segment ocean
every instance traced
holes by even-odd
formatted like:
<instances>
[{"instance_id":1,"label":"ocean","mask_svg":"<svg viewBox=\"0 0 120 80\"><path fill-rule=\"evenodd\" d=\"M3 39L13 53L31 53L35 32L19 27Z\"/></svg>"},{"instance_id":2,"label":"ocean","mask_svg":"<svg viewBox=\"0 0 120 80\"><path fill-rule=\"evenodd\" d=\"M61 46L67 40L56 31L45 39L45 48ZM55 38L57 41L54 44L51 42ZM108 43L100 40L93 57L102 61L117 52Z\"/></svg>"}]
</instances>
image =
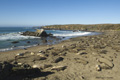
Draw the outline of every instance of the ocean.
<instances>
[{"instance_id":1,"label":"ocean","mask_svg":"<svg viewBox=\"0 0 120 80\"><path fill-rule=\"evenodd\" d=\"M22 49L33 46L40 45L49 45L58 43L64 40L68 40L67 39L79 36L82 36L95 35L100 33L92 32L76 31L74 32L71 30L46 30L47 33L52 33L54 37L49 37L45 38L30 36L25 36L21 35L23 32L28 31L34 31L36 30L32 27L0 27L0 52L3 51L13 50L18 49ZM14 43L12 42L16 41L19 43ZM46 40L47 40L47 42L43 42Z\"/></svg>"}]
</instances>

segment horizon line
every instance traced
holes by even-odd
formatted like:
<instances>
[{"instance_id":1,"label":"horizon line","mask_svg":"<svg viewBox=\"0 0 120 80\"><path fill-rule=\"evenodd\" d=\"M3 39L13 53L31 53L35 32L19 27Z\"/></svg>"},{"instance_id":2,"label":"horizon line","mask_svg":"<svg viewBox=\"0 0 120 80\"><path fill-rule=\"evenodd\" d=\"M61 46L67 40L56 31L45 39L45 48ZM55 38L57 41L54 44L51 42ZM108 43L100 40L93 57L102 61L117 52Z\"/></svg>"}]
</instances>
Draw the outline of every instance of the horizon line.
<instances>
[{"instance_id":1,"label":"horizon line","mask_svg":"<svg viewBox=\"0 0 120 80\"><path fill-rule=\"evenodd\" d=\"M90 23L92 24L53 24L41 25L13 25L7 26L9 25L3 25L5 26L0 25L0 27L39 27L42 26L40 27L44 26L57 25L94 25L107 24L120 24L120 23L94 23L96 24Z\"/></svg>"}]
</instances>

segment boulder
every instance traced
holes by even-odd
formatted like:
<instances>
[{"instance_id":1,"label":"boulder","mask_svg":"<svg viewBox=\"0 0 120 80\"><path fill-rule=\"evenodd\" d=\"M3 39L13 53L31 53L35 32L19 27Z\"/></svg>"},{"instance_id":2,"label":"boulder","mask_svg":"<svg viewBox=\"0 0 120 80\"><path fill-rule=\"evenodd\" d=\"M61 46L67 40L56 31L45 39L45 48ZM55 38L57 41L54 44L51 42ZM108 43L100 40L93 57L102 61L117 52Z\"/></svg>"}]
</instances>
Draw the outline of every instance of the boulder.
<instances>
[{"instance_id":1,"label":"boulder","mask_svg":"<svg viewBox=\"0 0 120 80\"><path fill-rule=\"evenodd\" d=\"M44 31L40 33L38 33L38 36L45 37L47 37L49 35Z\"/></svg>"},{"instance_id":2,"label":"boulder","mask_svg":"<svg viewBox=\"0 0 120 80\"><path fill-rule=\"evenodd\" d=\"M46 33L47 32L43 29L37 29L36 32L33 32L29 31L23 32L23 34L21 35L27 36L31 36L44 37L51 36L51 33L50 35Z\"/></svg>"},{"instance_id":3,"label":"boulder","mask_svg":"<svg viewBox=\"0 0 120 80\"><path fill-rule=\"evenodd\" d=\"M26 31L25 33L24 31L22 35L27 36L36 36L36 33L34 32Z\"/></svg>"}]
</instances>

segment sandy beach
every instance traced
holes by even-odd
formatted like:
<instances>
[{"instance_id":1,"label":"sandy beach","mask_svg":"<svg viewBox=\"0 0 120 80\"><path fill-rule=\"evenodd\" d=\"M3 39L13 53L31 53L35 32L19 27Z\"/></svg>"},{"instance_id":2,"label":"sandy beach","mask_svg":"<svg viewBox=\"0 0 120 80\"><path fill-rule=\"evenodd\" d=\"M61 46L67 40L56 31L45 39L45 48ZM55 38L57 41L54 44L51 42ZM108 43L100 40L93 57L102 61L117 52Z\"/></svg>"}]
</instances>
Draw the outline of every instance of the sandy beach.
<instances>
[{"instance_id":1,"label":"sandy beach","mask_svg":"<svg viewBox=\"0 0 120 80\"><path fill-rule=\"evenodd\" d=\"M8 75L4 74L2 75L5 75L1 77L1 79L6 80L119 80L120 78L119 73L120 75L119 67L120 69L120 61L119 63L120 55L120 31L104 31L104 33L100 35L90 36L78 37L63 41L57 44L53 45L35 46L36 47L27 48L27 50L22 49L18 50L9 51L5 52L0 52L0 66L5 63L5 61L12 65L18 65L22 66L23 65L25 66L26 64L32 67L32 69L36 69L37 69L41 72L38 72L38 73L33 70L32 71L32 72L27 69L30 72L28 72L24 74L24 70L23 72L18 69L17 69L9 74Z\"/></svg>"},{"instance_id":2,"label":"sandy beach","mask_svg":"<svg viewBox=\"0 0 120 80\"><path fill-rule=\"evenodd\" d=\"M120 80L120 0L0 0L0 80Z\"/></svg>"}]
</instances>

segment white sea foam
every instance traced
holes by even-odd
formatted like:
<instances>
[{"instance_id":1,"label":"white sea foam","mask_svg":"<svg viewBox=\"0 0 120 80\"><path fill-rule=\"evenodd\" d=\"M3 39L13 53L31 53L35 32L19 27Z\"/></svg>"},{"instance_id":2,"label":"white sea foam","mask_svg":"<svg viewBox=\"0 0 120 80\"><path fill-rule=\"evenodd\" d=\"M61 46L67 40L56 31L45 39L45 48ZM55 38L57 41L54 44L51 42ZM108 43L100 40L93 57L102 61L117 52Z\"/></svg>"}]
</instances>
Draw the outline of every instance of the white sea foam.
<instances>
[{"instance_id":1,"label":"white sea foam","mask_svg":"<svg viewBox=\"0 0 120 80\"><path fill-rule=\"evenodd\" d=\"M29 48L30 47L37 46L37 44L34 45L24 46L13 47L9 48L0 49L0 52L8 51L13 50L20 49Z\"/></svg>"},{"instance_id":2,"label":"white sea foam","mask_svg":"<svg viewBox=\"0 0 120 80\"><path fill-rule=\"evenodd\" d=\"M13 50L13 48L3 48L5 49L0 49L0 52L11 50Z\"/></svg>"},{"instance_id":3,"label":"white sea foam","mask_svg":"<svg viewBox=\"0 0 120 80\"><path fill-rule=\"evenodd\" d=\"M82 32L78 31L80 32L75 32L63 33L59 33L61 34L57 33L53 34L53 36L60 36L64 37L71 36L71 37L78 36L83 36L91 34L91 32Z\"/></svg>"},{"instance_id":4,"label":"white sea foam","mask_svg":"<svg viewBox=\"0 0 120 80\"><path fill-rule=\"evenodd\" d=\"M29 36L25 36L21 35L21 32L17 32L19 33L12 33L4 34L0 35L0 41L9 40L21 40L30 39L37 38L39 37Z\"/></svg>"}]
</instances>

